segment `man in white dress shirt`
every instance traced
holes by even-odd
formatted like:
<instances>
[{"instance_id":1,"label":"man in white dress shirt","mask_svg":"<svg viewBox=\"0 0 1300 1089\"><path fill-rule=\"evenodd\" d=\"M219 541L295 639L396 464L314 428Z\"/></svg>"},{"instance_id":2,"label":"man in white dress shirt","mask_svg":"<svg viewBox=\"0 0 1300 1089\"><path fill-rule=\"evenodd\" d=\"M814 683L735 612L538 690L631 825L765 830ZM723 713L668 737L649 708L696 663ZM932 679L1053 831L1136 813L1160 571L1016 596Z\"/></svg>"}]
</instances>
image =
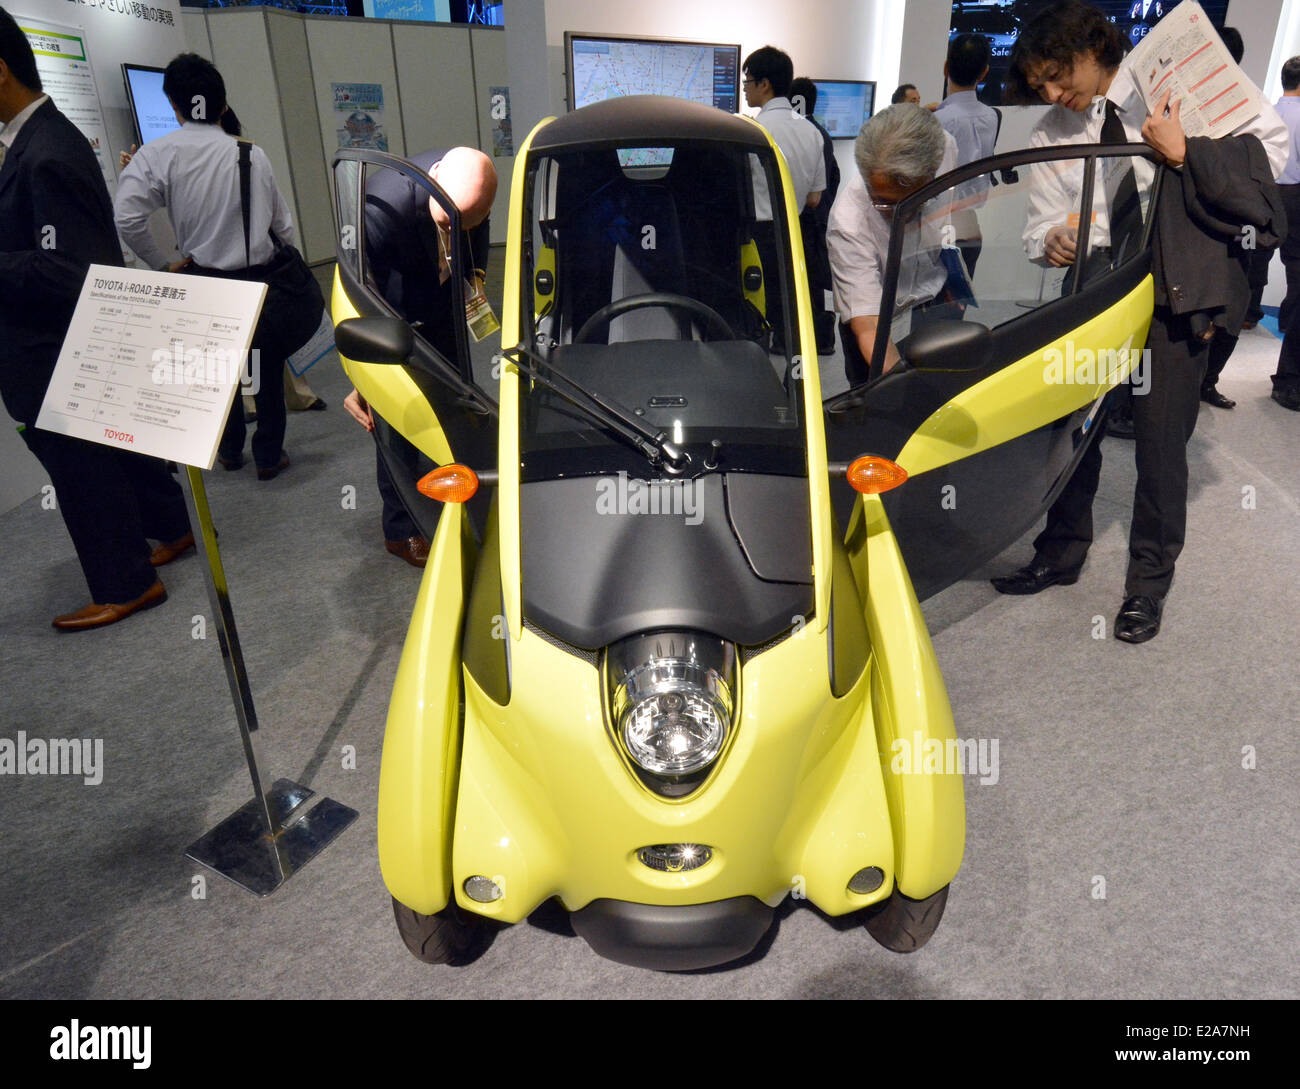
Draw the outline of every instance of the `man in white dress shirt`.
<instances>
[{"instance_id":1,"label":"man in white dress shirt","mask_svg":"<svg viewBox=\"0 0 1300 1089\"><path fill-rule=\"evenodd\" d=\"M864 124L855 144L856 169L842 188L831 211L827 235L836 309L839 315L846 374L852 386L867 381L878 324L894 208L903 199L956 165L957 146L929 110L904 102L881 111ZM895 317L930 302L942 293L949 275L937 256L938 243L932 246L915 245L900 266L894 308ZM888 372L899 360L892 338L887 347L881 371Z\"/></svg>"},{"instance_id":2,"label":"man in white dress shirt","mask_svg":"<svg viewBox=\"0 0 1300 1089\"><path fill-rule=\"evenodd\" d=\"M1208 335L1174 299L1162 298L1166 284L1157 276L1155 312L1147 342L1151 360L1144 396L1132 396L1138 472L1124 601L1116 620L1115 637L1136 644L1159 633L1164 603L1185 538L1188 475L1186 448L1198 417L1200 384L1206 368ZM1024 99L1034 95L1053 106L1031 133L1031 147L1146 141L1173 169L1181 169L1188 146L1179 118L1179 103L1163 98L1149 114L1124 59L1128 40L1100 10L1079 0L1063 0L1032 19L1021 32L1010 58L1009 86ZM1050 510L1045 530L1036 538L1034 560L1016 573L992 581L1000 593L1025 594L1076 582L1093 536L1091 508L1100 473L1100 440L1092 442L1078 468ZM1027 254L1056 267L1070 267L1077 258L1081 168L1044 164L1031 173L1030 215L1023 235ZM1108 180L1096 204L1091 230L1093 245L1085 270L1091 275L1118 261L1122 240L1112 236L1108 195L1120 189ZM1230 134L1255 136L1260 141L1276 178L1287 160L1287 131L1274 109L1262 101L1260 114ZM1139 162L1133 171L1138 195L1149 191L1154 170ZM1172 268L1166 252L1164 279L1187 272ZM1179 186L1169 187L1169 200L1179 199ZM1155 246L1164 254L1158 222Z\"/></svg>"},{"instance_id":3,"label":"man in white dress shirt","mask_svg":"<svg viewBox=\"0 0 1300 1089\"><path fill-rule=\"evenodd\" d=\"M277 186L266 154L258 146L251 146L250 222L246 252L238 164L238 140L223 131L218 121L227 108L224 81L213 64L194 54L182 54L168 64L162 85L182 127L141 147L120 176L114 210L119 236L150 268L183 272L196 266L210 273L234 272L266 265L277 251L270 232L284 245L294 245L294 229L287 202ZM270 480L289 465L282 446L286 425L286 412L281 374L285 358L298 346L277 344L264 314L255 337L257 428L251 446L259 480ZM220 445L218 457L227 470L243 466L244 421L241 407L236 402ZM155 210L166 207L182 259L172 263L149 231L149 218Z\"/></svg>"},{"instance_id":4,"label":"man in white dress shirt","mask_svg":"<svg viewBox=\"0 0 1300 1089\"><path fill-rule=\"evenodd\" d=\"M826 183L822 136L814 125L794 110L788 96L794 76L793 64L788 54L770 45L752 52L744 61L742 86L747 106L760 108L755 120L767 130L785 158L794 191L796 217L806 208L818 208ZM776 266L775 238L772 233L772 204L767 181L759 168L754 165L755 215L758 225L755 239L769 284L778 283L771 272ZM782 343L784 314L780 292L769 290L767 319L773 328L777 346Z\"/></svg>"}]
</instances>

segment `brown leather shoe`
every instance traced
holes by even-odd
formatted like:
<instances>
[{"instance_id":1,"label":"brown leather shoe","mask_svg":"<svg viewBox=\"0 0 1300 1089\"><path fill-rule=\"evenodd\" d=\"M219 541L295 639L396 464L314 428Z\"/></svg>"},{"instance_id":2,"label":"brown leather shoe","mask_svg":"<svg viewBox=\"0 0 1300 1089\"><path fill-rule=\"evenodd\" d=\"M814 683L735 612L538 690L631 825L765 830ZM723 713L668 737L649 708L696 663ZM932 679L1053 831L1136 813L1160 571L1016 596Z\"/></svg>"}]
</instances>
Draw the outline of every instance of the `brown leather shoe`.
<instances>
[{"instance_id":1,"label":"brown leather shoe","mask_svg":"<svg viewBox=\"0 0 1300 1089\"><path fill-rule=\"evenodd\" d=\"M174 541L162 543L151 551L149 561L152 566L157 567L168 564L182 554L195 546L194 534L190 532Z\"/></svg>"},{"instance_id":2,"label":"brown leather shoe","mask_svg":"<svg viewBox=\"0 0 1300 1089\"><path fill-rule=\"evenodd\" d=\"M279 462L276 466L269 468L257 467L256 477L260 481L268 481L273 479L282 471L289 467L290 461L287 453L282 451Z\"/></svg>"},{"instance_id":3,"label":"brown leather shoe","mask_svg":"<svg viewBox=\"0 0 1300 1089\"><path fill-rule=\"evenodd\" d=\"M142 595L133 601L121 604L92 604L76 612L57 617L53 621L53 627L63 631L78 631L101 627L120 621L133 613L157 606L168 598L162 581L158 580Z\"/></svg>"},{"instance_id":4,"label":"brown leather shoe","mask_svg":"<svg viewBox=\"0 0 1300 1089\"><path fill-rule=\"evenodd\" d=\"M385 547L388 552L404 560L413 566L421 568L425 567L430 549L429 543L423 536L415 535L401 541L385 541Z\"/></svg>"}]
</instances>

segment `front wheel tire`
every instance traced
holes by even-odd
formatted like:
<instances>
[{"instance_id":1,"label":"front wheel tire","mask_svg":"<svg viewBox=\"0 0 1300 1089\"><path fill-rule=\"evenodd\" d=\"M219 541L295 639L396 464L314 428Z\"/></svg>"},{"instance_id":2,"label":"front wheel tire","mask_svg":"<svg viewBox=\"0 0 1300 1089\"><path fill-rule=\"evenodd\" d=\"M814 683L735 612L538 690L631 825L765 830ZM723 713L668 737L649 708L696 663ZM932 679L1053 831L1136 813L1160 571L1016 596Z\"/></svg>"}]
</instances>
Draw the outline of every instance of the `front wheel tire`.
<instances>
[{"instance_id":1,"label":"front wheel tire","mask_svg":"<svg viewBox=\"0 0 1300 1089\"><path fill-rule=\"evenodd\" d=\"M443 910L432 915L421 914L394 899L392 903L397 929L408 950L418 959L429 964L463 965L472 962L485 951L492 938L492 925L490 921L464 911L453 900Z\"/></svg>"},{"instance_id":2,"label":"front wheel tire","mask_svg":"<svg viewBox=\"0 0 1300 1089\"><path fill-rule=\"evenodd\" d=\"M865 924L867 930L876 941L889 950L900 953L915 952L925 945L938 928L945 908L949 886L944 887L924 900L914 900L905 896L895 888L890 897L880 904L868 909Z\"/></svg>"}]
</instances>

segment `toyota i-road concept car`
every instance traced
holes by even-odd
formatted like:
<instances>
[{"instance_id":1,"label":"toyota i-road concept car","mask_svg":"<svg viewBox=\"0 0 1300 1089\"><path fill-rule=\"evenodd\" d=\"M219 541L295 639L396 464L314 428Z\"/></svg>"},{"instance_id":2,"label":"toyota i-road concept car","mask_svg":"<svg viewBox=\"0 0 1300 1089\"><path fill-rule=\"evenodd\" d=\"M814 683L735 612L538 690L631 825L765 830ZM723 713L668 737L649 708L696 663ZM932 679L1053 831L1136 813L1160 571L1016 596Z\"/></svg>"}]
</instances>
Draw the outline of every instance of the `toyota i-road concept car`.
<instances>
[{"instance_id":1,"label":"toyota i-road concept car","mask_svg":"<svg viewBox=\"0 0 1300 1089\"><path fill-rule=\"evenodd\" d=\"M378 813L379 856L402 938L415 955L434 964L472 961L496 932L554 898L597 954L630 964L675 971L725 963L751 952L787 895L807 899L830 916L857 914L880 944L906 953L935 932L964 849L964 801L953 716L918 601L993 558L1040 517L1095 434L1103 396L1130 374L1152 311L1149 240L1154 168L1141 147L1087 147L998 156L939 178L896 209L875 360L895 345L900 364L824 402L798 224L785 163L764 130L749 120L674 99L636 97L603 102L539 124L517 153L511 184L500 351L470 350L460 299L443 315L414 316L392 291L388 177L460 219L444 193L408 162L369 151L341 151L335 165L339 247L333 310L344 369L374 410L378 447L414 519L433 541L395 681L384 741ZM1082 261L1059 271L1027 257L1024 237L1044 185L1072 192ZM1142 223L1108 230L1106 192L1128 170L1143 178ZM415 243L431 224L422 213L396 234ZM757 221L755 191L767 187L773 219ZM447 270L458 284L469 270L453 244ZM413 243L408 260L439 250Z\"/></svg>"}]
</instances>

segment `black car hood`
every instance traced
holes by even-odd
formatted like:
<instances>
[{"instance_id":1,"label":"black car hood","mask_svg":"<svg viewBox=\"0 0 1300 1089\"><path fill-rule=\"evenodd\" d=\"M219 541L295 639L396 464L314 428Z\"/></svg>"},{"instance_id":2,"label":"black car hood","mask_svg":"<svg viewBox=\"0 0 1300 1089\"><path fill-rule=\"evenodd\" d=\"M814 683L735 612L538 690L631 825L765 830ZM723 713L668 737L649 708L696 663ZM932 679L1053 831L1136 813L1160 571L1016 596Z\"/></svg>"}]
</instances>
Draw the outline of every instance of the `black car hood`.
<instances>
[{"instance_id":1,"label":"black car hood","mask_svg":"<svg viewBox=\"0 0 1300 1089\"><path fill-rule=\"evenodd\" d=\"M813 600L808 480L801 477L730 473L709 475L696 480L649 484L625 476L592 476L526 483L520 487L523 616L525 621L581 649L596 650L637 632L668 629L703 630L741 645L758 645L779 636L799 618L811 616Z\"/></svg>"}]
</instances>

